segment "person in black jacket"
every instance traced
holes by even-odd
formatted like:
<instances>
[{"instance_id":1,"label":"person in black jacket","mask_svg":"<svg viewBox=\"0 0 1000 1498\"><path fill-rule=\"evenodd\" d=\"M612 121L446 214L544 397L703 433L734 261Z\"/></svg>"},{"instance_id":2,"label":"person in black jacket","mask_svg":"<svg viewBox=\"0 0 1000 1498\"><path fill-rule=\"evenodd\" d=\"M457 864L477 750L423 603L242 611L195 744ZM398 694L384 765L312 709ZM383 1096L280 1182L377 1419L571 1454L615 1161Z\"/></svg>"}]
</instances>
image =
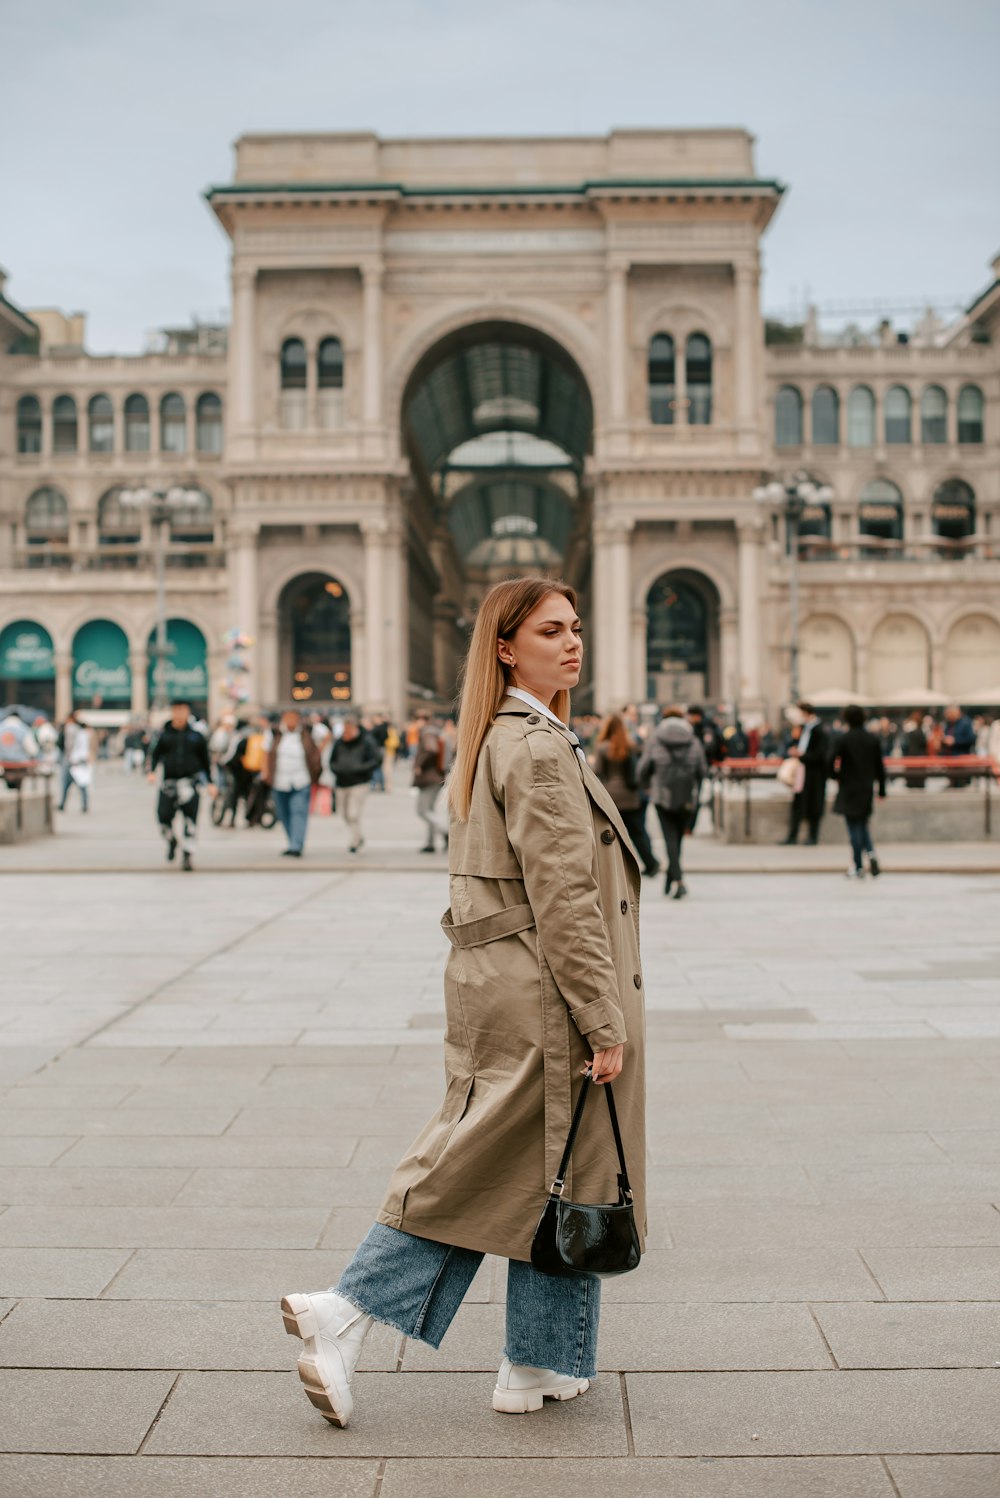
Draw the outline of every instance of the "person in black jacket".
<instances>
[{"instance_id":1,"label":"person in black jacket","mask_svg":"<svg viewBox=\"0 0 1000 1498\"><path fill-rule=\"evenodd\" d=\"M382 752L370 734L362 729L359 720L353 716L345 718L341 737L335 740L330 756L330 768L336 779L338 808L343 814L350 836L349 851L353 854L359 852L364 843L361 820L363 808L374 772L382 762Z\"/></svg>"},{"instance_id":2,"label":"person in black jacket","mask_svg":"<svg viewBox=\"0 0 1000 1498\"><path fill-rule=\"evenodd\" d=\"M814 845L818 842L820 824L825 808L826 783L829 771L829 739L827 731L811 704L803 702L797 705L804 721L797 744L789 747L788 754L801 759L805 773L802 789L793 798L788 836L784 842L789 845L796 844L801 821L807 820L809 828L808 845Z\"/></svg>"},{"instance_id":3,"label":"person in black jacket","mask_svg":"<svg viewBox=\"0 0 1000 1498\"><path fill-rule=\"evenodd\" d=\"M173 829L178 810L182 818L181 848L183 869L192 870L201 785L207 786L209 795L215 795L216 788L211 782L211 768L207 740L190 722L191 704L178 699L171 706L171 717L158 736L150 753L148 779L155 783L158 768L162 766L163 775L157 803L157 815L161 833L166 843L168 861L174 860L179 843Z\"/></svg>"},{"instance_id":4,"label":"person in black jacket","mask_svg":"<svg viewBox=\"0 0 1000 1498\"><path fill-rule=\"evenodd\" d=\"M881 871L874 850L869 827L874 803L874 784L878 784L879 799L885 799L886 781L881 745L877 736L864 728L864 713L858 705L851 705L845 710L846 734L837 742L834 771L839 787L834 809L844 816L853 854L854 866L848 873L849 878L864 879L863 855L867 853L869 870L874 878Z\"/></svg>"}]
</instances>

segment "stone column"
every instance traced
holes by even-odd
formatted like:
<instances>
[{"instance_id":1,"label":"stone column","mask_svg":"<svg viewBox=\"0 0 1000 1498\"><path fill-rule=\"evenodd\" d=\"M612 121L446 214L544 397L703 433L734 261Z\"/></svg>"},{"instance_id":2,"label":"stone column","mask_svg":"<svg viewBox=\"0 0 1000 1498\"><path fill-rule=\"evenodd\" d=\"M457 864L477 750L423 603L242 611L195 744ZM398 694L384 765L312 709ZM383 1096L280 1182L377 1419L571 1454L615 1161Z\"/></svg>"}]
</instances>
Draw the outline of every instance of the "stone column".
<instances>
[{"instance_id":1,"label":"stone column","mask_svg":"<svg viewBox=\"0 0 1000 1498\"><path fill-rule=\"evenodd\" d=\"M252 655L256 660L257 670L258 691L261 702L274 703L290 695L291 682L279 682L278 633L276 618L261 618L254 645L251 649ZM247 659L253 662L250 654Z\"/></svg>"},{"instance_id":2,"label":"stone column","mask_svg":"<svg viewBox=\"0 0 1000 1498\"><path fill-rule=\"evenodd\" d=\"M647 699L647 631L648 621L645 607L633 609L631 617L631 697L637 704Z\"/></svg>"},{"instance_id":3,"label":"stone column","mask_svg":"<svg viewBox=\"0 0 1000 1498\"><path fill-rule=\"evenodd\" d=\"M398 724L405 714L408 695L409 665L408 543L405 519L399 517L389 521L384 540L384 614L382 636L385 694L390 712Z\"/></svg>"},{"instance_id":4,"label":"stone column","mask_svg":"<svg viewBox=\"0 0 1000 1498\"><path fill-rule=\"evenodd\" d=\"M258 523L245 521L234 526L230 539L229 562L231 609L231 627L237 628L253 637L256 642L247 653L246 659L250 668L245 678L252 703L257 701L261 689L257 654L261 623L259 616L257 551Z\"/></svg>"},{"instance_id":5,"label":"stone column","mask_svg":"<svg viewBox=\"0 0 1000 1498\"><path fill-rule=\"evenodd\" d=\"M362 318L363 326L363 388L362 415L364 426L378 426L382 419L382 290L383 272L381 264L369 263L362 266L363 290Z\"/></svg>"},{"instance_id":6,"label":"stone column","mask_svg":"<svg viewBox=\"0 0 1000 1498\"><path fill-rule=\"evenodd\" d=\"M255 421L255 366L256 354L255 321L256 267L239 262L234 258L232 272L232 319L229 336L228 418L226 427L231 448L245 451L251 445Z\"/></svg>"},{"instance_id":7,"label":"stone column","mask_svg":"<svg viewBox=\"0 0 1000 1498\"><path fill-rule=\"evenodd\" d=\"M388 523L380 517L367 519L361 525L364 547L365 575L365 598L362 612L367 623L367 676L358 680L358 694L370 708L384 703L386 695L386 657L391 648L386 627L386 589L385 566Z\"/></svg>"},{"instance_id":8,"label":"stone column","mask_svg":"<svg viewBox=\"0 0 1000 1498\"><path fill-rule=\"evenodd\" d=\"M72 709L72 658L71 653L57 650L54 655L55 681L55 715L57 720L63 721Z\"/></svg>"},{"instance_id":9,"label":"stone column","mask_svg":"<svg viewBox=\"0 0 1000 1498\"><path fill-rule=\"evenodd\" d=\"M612 425L625 425L628 418L627 265L626 261L612 261L608 268L607 303L607 339L609 382L609 407Z\"/></svg>"},{"instance_id":10,"label":"stone column","mask_svg":"<svg viewBox=\"0 0 1000 1498\"><path fill-rule=\"evenodd\" d=\"M595 710L599 712L617 710L629 699L630 677L630 551L633 520L626 516L609 516L594 522L593 586L593 630Z\"/></svg>"},{"instance_id":11,"label":"stone column","mask_svg":"<svg viewBox=\"0 0 1000 1498\"><path fill-rule=\"evenodd\" d=\"M135 650L130 652L129 659L131 678L131 712L134 717L145 717L149 710L148 677L148 657L145 651Z\"/></svg>"},{"instance_id":12,"label":"stone column","mask_svg":"<svg viewBox=\"0 0 1000 1498\"><path fill-rule=\"evenodd\" d=\"M719 615L720 643L719 656L720 700L732 704L738 713L742 710L740 693L737 688L741 670L739 645L741 640L738 609L721 609Z\"/></svg>"},{"instance_id":13,"label":"stone column","mask_svg":"<svg viewBox=\"0 0 1000 1498\"><path fill-rule=\"evenodd\" d=\"M735 420L741 447L756 445L757 433L759 388L757 378L759 336L758 275L756 265L746 261L734 262L735 302L734 358Z\"/></svg>"},{"instance_id":14,"label":"stone column","mask_svg":"<svg viewBox=\"0 0 1000 1498\"><path fill-rule=\"evenodd\" d=\"M760 565L763 530L758 521L745 521L738 524L738 558L739 592L738 603L739 671L738 689L735 693L741 712L748 709L756 711L762 707L760 613Z\"/></svg>"},{"instance_id":15,"label":"stone column","mask_svg":"<svg viewBox=\"0 0 1000 1498\"><path fill-rule=\"evenodd\" d=\"M353 607L349 614L351 651L350 658L351 682L351 707L356 710L368 706L366 685L369 675L369 657L370 636L366 624L366 613L362 607Z\"/></svg>"}]
</instances>

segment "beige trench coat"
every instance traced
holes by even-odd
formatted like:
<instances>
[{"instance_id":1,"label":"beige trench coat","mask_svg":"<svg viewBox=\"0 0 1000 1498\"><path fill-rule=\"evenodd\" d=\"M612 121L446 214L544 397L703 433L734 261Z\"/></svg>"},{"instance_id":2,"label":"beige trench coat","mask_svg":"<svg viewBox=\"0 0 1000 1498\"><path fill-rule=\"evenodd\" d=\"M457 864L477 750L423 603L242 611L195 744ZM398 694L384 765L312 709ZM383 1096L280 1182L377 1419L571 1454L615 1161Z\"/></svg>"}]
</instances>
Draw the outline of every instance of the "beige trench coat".
<instances>
[{"instance_id":1,"label":"beige trench coat","mask_svg":"<svg viewBox=\"0 0 1000 1498\"><path fill-rule=\"evenodd\" d=\"M480 752L469 820L452 820L450 832L450 908L441 921L452 946L445 973L447 1093L439 1113L425 1127L393 1174L378 1220L419 1237L528 1261L533 1231L560 1162L584 1065L594 1051L625 1041L624 1070L614 1088L641 1239L645 1235L644 999L639 950L639 870L623 822L605 788L577 754L566 731L514 697L504 701ZM605 1098L594 1090L575 1147L565 1195L574 1201L617 1201L617 1160Z\"/></svg>"}]
</instances>

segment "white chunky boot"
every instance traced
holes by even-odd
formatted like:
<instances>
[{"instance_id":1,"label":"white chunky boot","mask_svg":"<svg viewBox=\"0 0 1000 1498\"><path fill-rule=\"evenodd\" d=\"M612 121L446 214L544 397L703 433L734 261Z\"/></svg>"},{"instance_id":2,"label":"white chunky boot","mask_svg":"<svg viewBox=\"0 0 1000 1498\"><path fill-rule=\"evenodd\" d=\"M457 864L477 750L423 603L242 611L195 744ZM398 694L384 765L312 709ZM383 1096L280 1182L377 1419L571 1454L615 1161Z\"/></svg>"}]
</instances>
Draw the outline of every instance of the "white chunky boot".
<instances>
[{"instance_id":1,"label":"white chunky boot","mask_svg":"<svg viewBox=\"0 0 1000 1498\"><path fill-rule=\"evenodd\" d=\"M281 1306L285 1328L289 1334L301 1338L304 1344L297 1366L307 1397L328 1421L342 1428L347 1426L353 1410L350 1382L360 1356L364 1339L374 1320L334 1291L304 1294L292 1294L282 1299Z\"/></svg>"},{"instance_id":2,"label":"white chunky boot","mask_svg":"<svg viewBox=\"0 0 1000 1498\"><path fill-rule=\"evenodd\" d=\"M493 1396L493 1410L504 1413L519 1414L540 1410L545 1399L568 1401L587 1391L590 1385L589 1379L562 1375L549 1370L513 1364L507 1357L502 1362Z\"/></svg>"}]
</instances>

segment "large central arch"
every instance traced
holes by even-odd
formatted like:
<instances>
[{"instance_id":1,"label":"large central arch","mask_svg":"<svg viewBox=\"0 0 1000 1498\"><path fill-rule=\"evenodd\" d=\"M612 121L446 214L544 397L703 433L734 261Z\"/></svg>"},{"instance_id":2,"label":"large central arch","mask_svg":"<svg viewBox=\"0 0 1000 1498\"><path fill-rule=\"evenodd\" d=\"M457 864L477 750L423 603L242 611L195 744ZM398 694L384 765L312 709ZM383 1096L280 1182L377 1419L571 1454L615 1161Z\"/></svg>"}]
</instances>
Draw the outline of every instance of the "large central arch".
<instances>
[{"instance_id":1,"label":"large central arch","mask_svg":"<svg viewBox=\"0 0 1000 1498\"><path fill-rule=\"evenodd\" d=\"M401 402L402 445L410 463L409 681L411 692L449 704L454 699L457 669L479 601L490 584L513 573L568 578L586 601L589 581L590 497L586 487L585 464L593 442L594 404L590 388L576 360L548 333L522 322L489 317L454 327L419 358L403 388ZM574 697L586 700L589 684L584 681Z\"/></svg>"}]
</instances>

